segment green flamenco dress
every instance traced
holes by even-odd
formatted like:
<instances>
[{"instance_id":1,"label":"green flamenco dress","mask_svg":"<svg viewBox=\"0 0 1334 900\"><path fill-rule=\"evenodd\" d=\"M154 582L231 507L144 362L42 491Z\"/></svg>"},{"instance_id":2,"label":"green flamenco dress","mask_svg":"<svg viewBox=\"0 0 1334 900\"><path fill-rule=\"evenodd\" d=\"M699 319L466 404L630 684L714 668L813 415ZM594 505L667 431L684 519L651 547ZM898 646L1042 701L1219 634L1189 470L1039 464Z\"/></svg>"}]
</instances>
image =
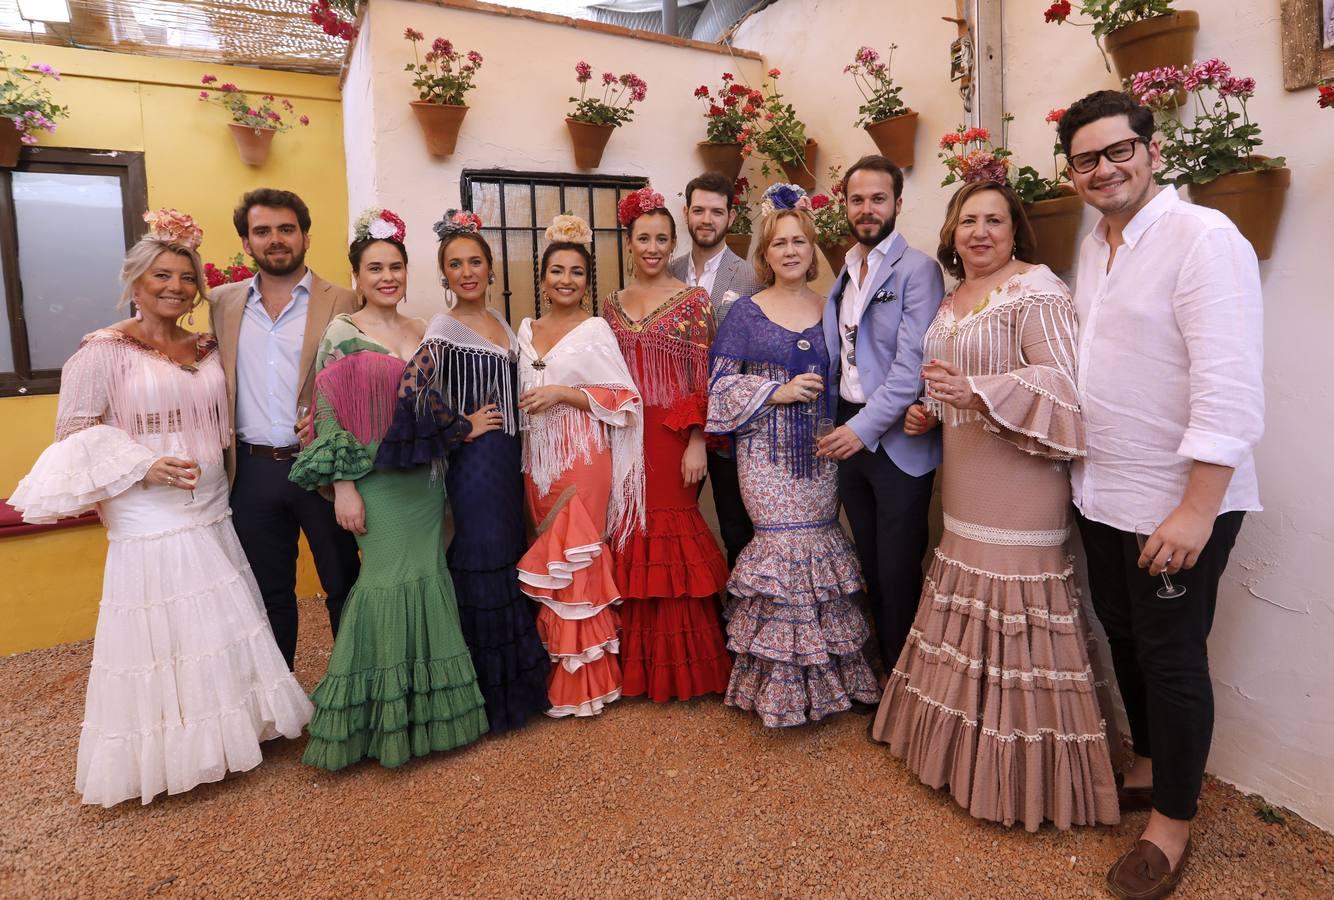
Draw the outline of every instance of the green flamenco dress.
<instances>
[{"instance_id":1,"label":"green flamenco dress","mask_svg":"<svg viewBox=\"0 0 1334 900\"><path fill-rule=\"evenodd\" d=\"M442 538L444 504L426 466L407 471L376 471L372 463L391 420L404 363L361 333L347 316L339 316L327 329L317 361L315 440L301 452L288 477L299 486L312 490L341 481L354 481L365 506L365 534L356 536L362 558L360 574L347 599L327 671L310 697L316 709L309 725L310 739L302 761L327 770L338 770L371 756L390 769L425 754L453 749L473 742L489 728L472 660L462 635L454 590L447 568ZM453 428L442 429L439 441L462 442L470 427L460 416Z\"/></svg>"}]
</instances>

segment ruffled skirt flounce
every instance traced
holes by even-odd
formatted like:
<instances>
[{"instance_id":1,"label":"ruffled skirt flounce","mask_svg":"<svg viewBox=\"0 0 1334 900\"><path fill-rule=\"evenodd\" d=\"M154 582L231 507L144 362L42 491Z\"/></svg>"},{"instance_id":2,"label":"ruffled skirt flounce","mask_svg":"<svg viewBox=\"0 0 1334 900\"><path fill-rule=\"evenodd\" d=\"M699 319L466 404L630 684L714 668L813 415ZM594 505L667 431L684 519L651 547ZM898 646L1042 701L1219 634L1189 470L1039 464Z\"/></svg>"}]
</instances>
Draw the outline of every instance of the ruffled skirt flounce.
<instances>
[{"instance_id":1,"label":"ruffled skirt flounce","mask_svg":"<svg viewBox=\"0 0 1334 900\"><path fill-rule=\"evenodd\" d=\"M145 805L163 790L174 795L223 778L227 772L246 771L261 763L261 742L280 736L297 738L311 715L311 706L277 649L258 590L227 514L207 523L174 528L153 537L114 537L109 546L77 760L76 787L85 802L109 807L137 796ZM172 490L164 502L183 504L184 493Z\"/></svg>"},{"instance_id":2,"label":"ruffled skirt flounce","mask_svg":"<svg viewBox=\"0 0 1334 900\"><path fill-rule=\"evenodd\" d=\"M1072 571L1062 548L1022 548L1031 555L1028 572L1001 574L961 560L983 561L992 554L991 570L1011 568L994 562L996 557L1013 556L1018 548L980 546L947 531L929 569L917 618L888 683L872 730L928 787L948 787L955 800L976 817L1010 825L1020 821L1032 832L1046 819L1061 827L1120 821L1105 725L1099 711L1078 601L1070 583Z\"/></svg>"},{"instance_id":3,"label":"ruffled skirt flounce","mask_svg":"<svg viewBox=\"0 0 1334 900\"><path fill-rule=\"evenodd\" d=\"M539 603L536 628L552 664L547 684L550 707L546 714L554 717L595 715L621 695L622 675L619 659L619 617L614 605L621 598L612 575L612 558L577 493L562 505L518 565L522 591Z\"/></svg>"},{"instance_id":4,"label":"ruffled skirt flounce","mask_svg":"<svg viewBox=\"0 0 1334 900\"><path fill-rule=\"evenodd\" d=\"M654 508L647 513L645 530L633 534L615 557L615 581L625 599L621 607L621 660L625 696L646 696L657 703L725 691L732 667L721 628L717 596L727 581L726 563L697 506L683 509Z\"/></svg>"},{"instance_id":5,"label":"ruffled skirt flounce","mask_svg":"<svg viewBox=\"0 0 1334 900\"><path fill-rule=\"evenodd\" d=\"M727 587L730 597L727 612L728 649L737 655L724 702L757 713L766 727L797 726L851 709L852 702L875 703L881 694L863 651L870 628L853 598L864 588L854 550L837 525L819 531L759 533L740 555Z\"/></svg>"}]
</instances>

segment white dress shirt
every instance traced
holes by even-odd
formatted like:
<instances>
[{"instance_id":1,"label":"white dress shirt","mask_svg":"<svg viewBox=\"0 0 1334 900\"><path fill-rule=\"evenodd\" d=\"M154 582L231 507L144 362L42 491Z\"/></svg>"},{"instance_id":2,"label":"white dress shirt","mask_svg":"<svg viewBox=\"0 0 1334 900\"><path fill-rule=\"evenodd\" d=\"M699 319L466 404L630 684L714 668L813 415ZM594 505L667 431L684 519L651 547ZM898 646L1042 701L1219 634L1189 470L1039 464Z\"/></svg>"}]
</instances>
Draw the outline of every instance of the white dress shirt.
<instances>
[{"instance_id":1,"label":"white dress shirt","mask_svg":"<svg viewBox=\"0 0 1334 900\"><path fill-rule=\"evenodd\" d=\"M689 285L701 287L712 296L714 283L726 248L725 244L720 244L713 256L706 262L701 272L695 272L693 254L688 259L687 269L689 274Z\"/></svg>"},{"instance_id":2,"label":"white dress shirt","mask_svg":"<svg viewBox=\"0 0 1334 900\"><path fill-rule=\"evenodd\" d=\"M306 274L293 289L291 299L275 319L264 309L260 285L261 275L257 273L251 282L243 311L237 342L236 380L236 427L238 440L246 443L284 448L297 443L295 428L300 376L300 359L304 337L313 274L308 268Z\"/></svg>"},{"instance_id":3,"label":"white dress shirt","mask_svg":"<svg viewBox=\"0 0 1334 900\"><path fill-rule=\"evenodd\" d=\"M858 368L855 364L855 340L865 307L870 298L877 269L897 235L893 230L884 240L868 251L864 244L856 243L846 252L845 260L848 276L839 307L840 359L841 366L840 395L846 401L862 404L866 402L866 395L859 378ZM861 266L864 258L867 264L865 283L861 278Z\"/></svg>"},{"instance_id":4,"label":"white dress shirt","mask_svg":"<svg viewBox=\"0 0 1334 900\"><path fill-rule=\"evenodd\" d=\"M1261 509L1252 451L1263 433L1264 397L1262 378L1262 293L1255 251L1223 213L1180 200L1174 188L1164 187L1127 225L1110 270L1106 223L1101 221L1080 247L1075 299L1080 325L1077 380L1087 438L1087 457L1072 464L1073 501L1085 517L1131 533L1140 524L1160 524L1182 501L1193 460L1235 469L1219 512Z\"/></svg>"}]
</instances>

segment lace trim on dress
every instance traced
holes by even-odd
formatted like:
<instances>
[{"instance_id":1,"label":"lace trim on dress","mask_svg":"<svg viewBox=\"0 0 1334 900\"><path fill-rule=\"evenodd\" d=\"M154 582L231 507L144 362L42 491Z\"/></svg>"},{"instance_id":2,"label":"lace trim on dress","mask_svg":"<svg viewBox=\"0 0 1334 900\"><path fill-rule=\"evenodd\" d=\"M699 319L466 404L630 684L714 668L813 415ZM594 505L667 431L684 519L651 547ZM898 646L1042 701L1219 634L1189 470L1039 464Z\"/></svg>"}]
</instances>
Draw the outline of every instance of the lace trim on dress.
<instances>
[{"instance_id":1,"label":"lace trim on dress","mask_svg":"<svg viewBox=\"0 0 1334 900\"><path fill-rule=\"evenodd\" d=\"M1033 667L1027 670L1002 668L998 666L988 665L984 659L971 657L949 643L943 642L936 644L928 642L920 630L912 628L909 635L916 638L916 646L925 654L931 656L945 656L965 665L972 671L979 672L985 669L989 676L1009 681L1019 680L1025 683L1031 683L1036 679L1046 679L1051 681L1090 682L1092 675L1091 665L1080 671L1068 671Z\"/></svg>"},{"instance_id":2,"label":"lace trim on dress","mask_svg":"<svg viewBox=\"0 0 1334 900\"><path fill-rule=\"evenodd\" d=\"M1024 607L1025 613L1003 614L983 601L955 594L948 595L939 592L937 583L928 578L926 582L929 586L936 603L947 603L953 606L963 608L969 607L986 613L991 619L1008 624L1019 624L1035 619L1058 625L1073 625L1079 614L1078 607L1073 607L1070 614L1054 614L1045 609L1034 607Z\"/></svg>"},{"instance_id":3,"label":"lace trim on dress","mask_svg":"<svg viewBox=\"0 0 1334 900\"><path fill-rule=\"evenodd\" d=\"M948 557L937 547L934 551L935 557L945 563L968 573L987 577L995 580L1008 581L1039 582L1049 580L1067 580L1073 573L1073 566L1069 566L1061 573L1045 573L1034 575L1019 575L998 573L974 567Z\"/></svg>"},{"instance_id":4,"label":"lace trim on dress","mask_svg":"<svg viewBox=\"0 0 1334 900\"><path fill-rule=\"evenodd\" d=\"M1067 733L1048 728L1039 728L1035 734L1016 730L1004 735L999 730L989 727L981 727L981 734L1006 743L1021 739L1027 742L1037 742L1049 737L1062 742L1082 743L1092 741L1105 741L1105 720L1101 720L1099 725L1104 731L1094 734ZM892 672L892 676L901 680L904 690L914 695L918 700L947 714L959 718L967 727L975 728L979 727L979 722L968 717L965 712L948 706L923 694L921 690L908 683L909 674L895 667Z\"/></svg>"},{"instance_id":5,"label":"lace trim on dress","mask_svg":"<svg viewBox=\"0 0 1334 900\"><path fill-rule=\"evenodd\" d=\"M969 523L944 513L943 522L945 530L970 540L982 543L1006 546L1062 546L1069 537L1069 526L1060 529L1044 530L1015 530Z\"/></svg>"}]
</instances>

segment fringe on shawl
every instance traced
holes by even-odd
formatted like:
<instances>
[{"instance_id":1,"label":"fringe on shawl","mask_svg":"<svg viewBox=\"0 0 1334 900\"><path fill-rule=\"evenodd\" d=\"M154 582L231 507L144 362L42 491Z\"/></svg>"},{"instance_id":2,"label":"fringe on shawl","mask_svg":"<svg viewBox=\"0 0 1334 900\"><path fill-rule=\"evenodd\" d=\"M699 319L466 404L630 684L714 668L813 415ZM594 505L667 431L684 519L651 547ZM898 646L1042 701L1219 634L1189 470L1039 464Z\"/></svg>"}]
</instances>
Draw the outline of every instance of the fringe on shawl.
<instances>
[{"instance_id":1,"label":"fringe on shawl","mask_svg":"<svg viewBox=\"0 0 1334 900\"><path fill-rule=\"evenodd\" d=\"M399 385L405 364L391 355L370 351L360 351L337 359L327 364L316 376L315 389L317 394L316 413L318 418L332 415L342 429L349 432L364 446L379 442L385 435L393 419L397 403Z\"/></svg>"}]
</instances>

